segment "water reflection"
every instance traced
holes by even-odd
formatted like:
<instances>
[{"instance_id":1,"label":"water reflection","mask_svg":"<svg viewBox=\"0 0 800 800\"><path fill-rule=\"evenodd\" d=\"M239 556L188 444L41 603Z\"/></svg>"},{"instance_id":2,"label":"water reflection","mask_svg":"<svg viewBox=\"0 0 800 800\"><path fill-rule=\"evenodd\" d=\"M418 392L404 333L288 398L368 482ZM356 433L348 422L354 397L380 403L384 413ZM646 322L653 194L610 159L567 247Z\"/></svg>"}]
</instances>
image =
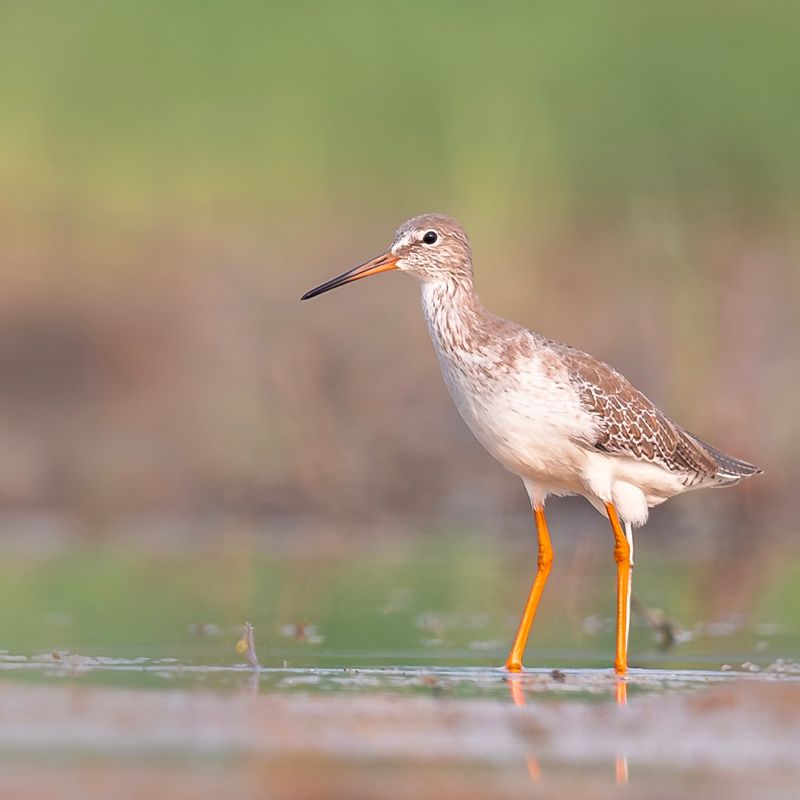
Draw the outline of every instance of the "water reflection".
<instances>
[{"instance_id":1,"label":"water reflection","mask_svg":"<svg viewBox=\"0 0 800 800\"><path fill-rule=\"evenodd\" d=\"M526 702L523 684L523 675L510 673L507 679L509 689L513 703L518 707L522 707L526 706ZM527 753L525 759L528 774L532 782L538 783L541 779L541 769L537 757L532 753Z\"/></svg>"},{"instance_id":2,"label":"water reflection","mask_svg":"<svg viewBox=\"0 0 800 800\"><path fill-rule=\"evenodd\" d=\"M521 674L509 674L506 679L512 702L518 707L527 707L525 692L525 677ZM629 782L629 776L628 753L623 749L619 749L615 757L615 777L617 786L627 786ZM618 709L628 709L627 681L623 678L618 678L614 686L614 699ZM531 781L538 783L542 779L541 767L537 757L534 753L530 752L525 755L525 762ZM558 682L563 681L563 675L555 669L551 675Z\"/></svg>"},{"instance_id":3,"label":"water reflection","mask_svg":"<svg viewBox=\"0 0 800 800\"><path fill-rule=\"evenodd\" d=\"M526 702L522 683L523 677L519 674L510 674L507 680L512 700L516 706L525 706Z\"/></svg>"},{"instance_id":4,"label":"water reflection","mask_svg":"<svg viewBox=\"0 0 800 800\"><path fill-rule=\"evenodd\" d=\"M667 784L676 797L696 793L700 762L709 796L726 797L752 795L795 796L800 780L797 750L800 723L791 710L800 707L800 674L773 675L634 671L622 682L608 670L533 670L511 677L499 669L361 668L318 669L253 667L246 663L224 666L51 654L35 659L7 654L0 656L0 750L37 768L43 752L62 764L74 759L134 765L143 772L153 771L153 786L161 786L164 763L184 764L205 778L210 763L253 765L259 781L255 790L226 792L238 796L263 794L265 764L314 782L301 796L315 796L338 775L365 774L370 789L327 792L339 796L373 796L377 780L403 796L474 797L627 797L628 764L633 769L635 789L643 797L662 795Z\"/></svg>"},{"instance_id":5,"label":"water reflection","mask_svg":"<svg viewBox=\"0 0 800 800\"><path fill-rule=\"evenodd\" d=\"M628 772L628 755L623 751L618 751L616 757L616 779L617 785L623 786L628 784L629 777ZM615 698L618 707L627 707L628 702L627 697L627 682L622 678L617 680L615 691Z\"/></svg>"}]
</instances>

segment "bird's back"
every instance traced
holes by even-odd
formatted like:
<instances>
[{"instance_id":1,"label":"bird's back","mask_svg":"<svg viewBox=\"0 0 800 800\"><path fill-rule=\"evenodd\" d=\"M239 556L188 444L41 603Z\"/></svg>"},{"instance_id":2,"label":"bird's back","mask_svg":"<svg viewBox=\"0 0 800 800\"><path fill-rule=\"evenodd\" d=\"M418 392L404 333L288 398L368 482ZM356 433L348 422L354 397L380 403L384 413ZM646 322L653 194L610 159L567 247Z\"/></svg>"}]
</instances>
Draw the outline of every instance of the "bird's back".
<instances>
[{"instance_id":1,"label":"bird's back","mask_svg":"<svg viewBox=\"0 0 800 800\"><path fill-rule=\"evenodd\" d=\"M748 476L761 473L758 467L724 453L670 420L660 409L622 375L607 364L581 351L558 342L549 341L549 345L564 364L579 393L582 406L594 417L597 427L596 437L587 443L596 450L655 464L683 476L686 487L731 485Z\"/></svg>"}]
</instances>

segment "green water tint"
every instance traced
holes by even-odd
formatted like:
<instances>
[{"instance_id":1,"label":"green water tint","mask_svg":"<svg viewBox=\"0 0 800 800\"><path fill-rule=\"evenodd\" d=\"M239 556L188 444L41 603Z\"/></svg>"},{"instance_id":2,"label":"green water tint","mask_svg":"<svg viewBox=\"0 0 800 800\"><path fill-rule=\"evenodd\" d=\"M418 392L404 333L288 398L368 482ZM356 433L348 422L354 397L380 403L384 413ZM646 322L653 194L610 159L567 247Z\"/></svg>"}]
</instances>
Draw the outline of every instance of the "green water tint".
<instances>
[{"instance_id":1,"label":"green water tint","mask_svg":"<svg viewBox=\"0 0 800 800\"><path fill-rule=\"evenodd\" d=\"M103 670L101 663L71 670L82 679L138 683L162 665L170 680L183 679L176 663L190 669L246 666L236 648L245 619L255 626L256 653L262 667L346 670L353 668L494 668L503 662L534 567L514 546L496 548L487 538L445 536L384 544L321 556L265 552L265 548L238 541L213 550L159 553L105 546L86 546L60 554L6 553L0 565L0 646L10 658L34 658L68 670L68 659L152 660L149 669ZM631 638L631 664L648 669L763 670L774 672L800 659L800 611L800 563L784 559L748 598L749 616L740 618L723 608L719 616L709 617L709 597L725 596L724 586L715 589L706 572L679 560L668 561L645 542L638 549L635 591L644 607L661 609L673 621L676 641L666 649L643 617L635 618ZM563 554L548 585L528 650L526 664L546 669L609 668L613 658L613 566L599 559L589 560L579 552ZM195 680L225 683L231 675L210 673Z\"/></svg>"}]
</instances>

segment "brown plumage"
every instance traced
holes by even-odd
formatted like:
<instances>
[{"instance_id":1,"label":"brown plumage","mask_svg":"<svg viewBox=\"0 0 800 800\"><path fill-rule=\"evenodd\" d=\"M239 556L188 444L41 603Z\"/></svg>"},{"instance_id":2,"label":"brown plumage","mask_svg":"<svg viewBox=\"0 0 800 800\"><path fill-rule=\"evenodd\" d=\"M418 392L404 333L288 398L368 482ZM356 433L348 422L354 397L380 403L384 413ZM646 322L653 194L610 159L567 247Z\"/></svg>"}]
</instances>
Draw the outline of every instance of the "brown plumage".
<instances>
[{"instance_id":1,"label":"brown plumage","mask_svg":"<svg viewBox=\"0 0 800 800\"><path fill-rule=\"evenodd\" d=\"M578 350L558 343L554 343L570 372L572 378L580 393L582 405L596 417L599 433L592 443L595 448L611 454L627 455L639 460L655 463L686 476L686 486L692 486L699 483L729 485L761 471L753 465L724 454L669 420L660 409L618 372L606 364Z\"/></svg>"}]
</instances>

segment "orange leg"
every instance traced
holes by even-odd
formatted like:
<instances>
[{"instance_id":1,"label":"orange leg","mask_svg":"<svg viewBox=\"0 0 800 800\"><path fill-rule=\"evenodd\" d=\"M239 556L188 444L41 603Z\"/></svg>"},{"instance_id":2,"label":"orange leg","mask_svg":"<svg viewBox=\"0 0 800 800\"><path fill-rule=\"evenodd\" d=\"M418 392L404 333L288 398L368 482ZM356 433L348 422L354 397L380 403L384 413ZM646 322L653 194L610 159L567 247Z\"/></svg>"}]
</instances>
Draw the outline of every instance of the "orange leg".
<instances>
[{"instance_id":1,"label":"orange leg","mask_svg":"<svg viewBox=\"0 0 800 800\"><path fill-rule=\"evenodd\" d=\"M512 672L518 672L522 670L522 660L527 640L546 581L550 571L553 560L553 553L543 508L537 505L534 509L538 539L538 545L537 574L530 591L522 617L512 647L505 665L506 669Z\"/></svg>"},{"instance_id":2,"label":"orange leg","mask_svg":"<svg viewBox=\"0 0 800 800\"><path fill-rule=\"evenodd\" d=\"M616 624L616 652L614 668L616 673L622 675L627 671L627 658L631 587L631 572L633 567L632 550L632 545L622 528L615 506L611 503L607 503L606 508L615 538L614 557L617 564L617 601Z\"/></svg>"}]
</instances>

